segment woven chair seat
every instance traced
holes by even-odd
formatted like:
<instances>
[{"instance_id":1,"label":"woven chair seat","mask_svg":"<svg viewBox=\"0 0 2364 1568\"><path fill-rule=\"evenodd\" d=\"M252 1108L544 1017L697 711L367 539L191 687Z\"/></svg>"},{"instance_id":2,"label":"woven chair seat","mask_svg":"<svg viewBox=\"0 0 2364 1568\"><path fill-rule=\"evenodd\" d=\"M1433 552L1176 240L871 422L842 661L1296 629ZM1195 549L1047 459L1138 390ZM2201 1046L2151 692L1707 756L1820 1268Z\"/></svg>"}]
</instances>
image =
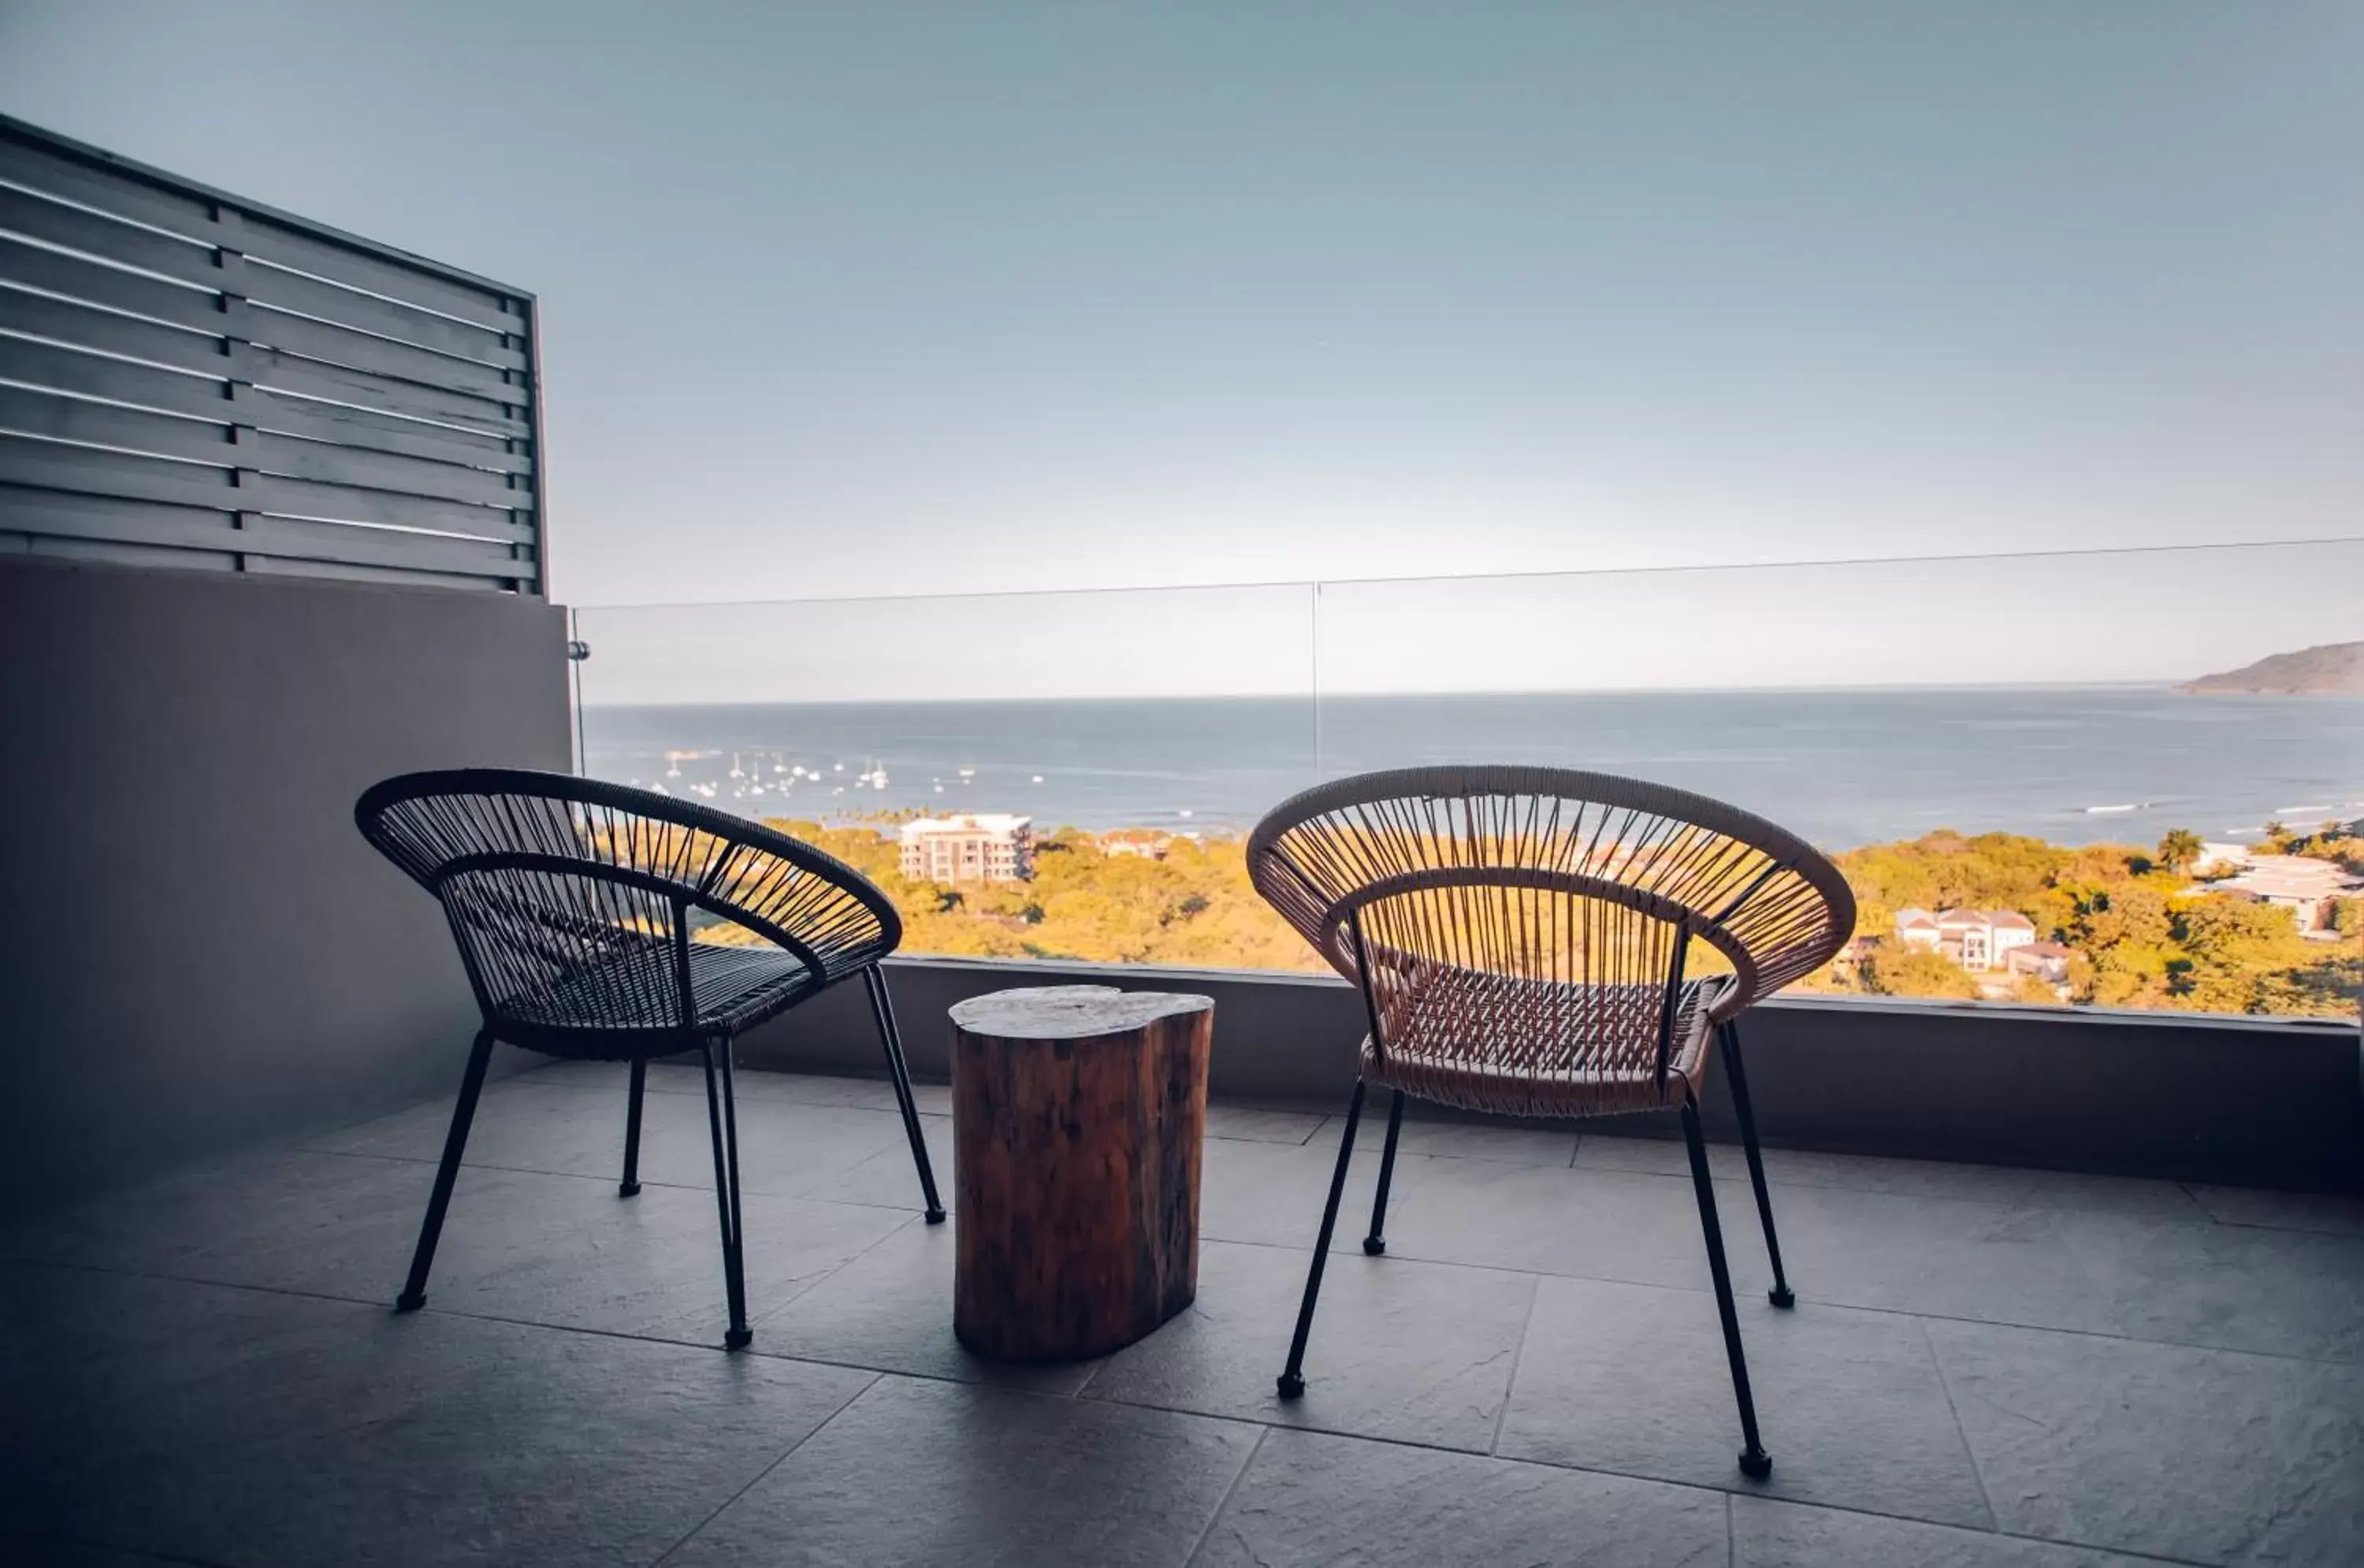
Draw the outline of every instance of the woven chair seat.
<instances>
[{"instance_id":1,"label":"woven chair seat","mask_svg":"<svg viewBox=\"0 0 2364 1568\"><path fill-rule=\"evenodd\" d=\"M1495 1114L1550 1118L1615 1114L1676 1107L1700 1092L1711 1038L1712 1005L1733 982L1719 974L1683 986L1663 1084L1656 1072L1664 991L1659 986L1555 984L1442 965L1422 965L1409 982L1391 993L1383 1020L1384 1050L1364 1041L1361 1064L1366 1081L1455 1107Z\"/></svg>"},{"instance_id":2,"label":"woven chair seat","mask_svg":"<svg viewBox=\"0 0 2364 1568\"><path fill-rule=\"evenodd\" d=\"M669 995L675 959L672 942L653 940L571 969L549 982L494 1004L498 1032L530 1032L545 1050L556 1045L570 1053L628 1056L647 1051L647 1045L615 1037L630 1029L631 1003ZM686 949L697 1029L733 1036L790 1008L816 984L815 973L792 954L764 947L720 945L692 940ZM679 1016L654 1008L638 1028L680 1031Z\"/></svg>"}]
</instances>

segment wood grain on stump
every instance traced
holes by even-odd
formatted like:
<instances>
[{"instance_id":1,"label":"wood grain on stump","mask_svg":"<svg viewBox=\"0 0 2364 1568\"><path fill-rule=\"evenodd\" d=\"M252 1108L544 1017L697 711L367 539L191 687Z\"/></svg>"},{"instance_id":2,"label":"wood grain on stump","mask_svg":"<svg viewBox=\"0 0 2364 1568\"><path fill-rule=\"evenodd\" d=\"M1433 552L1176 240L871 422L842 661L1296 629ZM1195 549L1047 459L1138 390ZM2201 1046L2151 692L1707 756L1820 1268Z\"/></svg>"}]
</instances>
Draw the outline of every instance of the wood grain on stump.
<instances>
[{"instance_id":1,"label":"wood grain on stump","mask_svg":"<svg viewBox=\"0 0 2364 1568\"><path fill-rule=\"evenodd\" d=\"M1069 1360L1104 1354L1143 1337L1193 1301L1198 1261L1198 1207L1213 1003L1210 997L1082 986L1013 989L968 1000L952 1007L957 1245L955 1335L974 1353L1008 1360Z\"/></svg>"}]
</instances>

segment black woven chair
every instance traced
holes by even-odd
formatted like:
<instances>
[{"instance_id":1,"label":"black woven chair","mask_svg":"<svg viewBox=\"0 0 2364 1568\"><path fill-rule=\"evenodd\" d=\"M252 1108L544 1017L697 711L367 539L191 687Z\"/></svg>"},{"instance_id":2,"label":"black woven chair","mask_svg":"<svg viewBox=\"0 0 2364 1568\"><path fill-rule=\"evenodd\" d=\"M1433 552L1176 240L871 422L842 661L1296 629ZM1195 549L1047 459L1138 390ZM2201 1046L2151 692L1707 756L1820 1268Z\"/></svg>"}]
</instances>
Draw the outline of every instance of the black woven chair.
<instances>
[{"instance_id":1,"label":"black woven chair","mask_svg":"<svg viewBox=\"0 0 2364 1568\"><path fill-rule=\"evenodd\" d=\"M630 1062L620 1196L634 1196L648 1060L695 1050L704 1063L729 1310L728 1346L748 1343L730 1041L740 1033L858 973L867 988L931 1224L943 1219L880 961L898 945L901 923L885 895L858 873L819 850L741 818L659 795L563 774L481 768L407 774L375 784L356 803L355 820L367 840L442 903L483 1013L399 1310L418 1309L495 1040L564 1058ZM700 931L731 936L735 941L698 940Z\"/></svg>"},{"instance_id":2,"label":"black woven chair","mask_svg":"<svg viewBox=\"0 0 2364 1568\"><path fill-rule=\"evenodd\" d=\"M1442 766L1369 774L1316 787L1277 807L1251 834L1247 865L1257 891L1365 995L1369 1029L1279 1394L1288 1399L1304 1393L1302 1364L1367 1085L1393 1091L1366 1252L1379 1255L1405 1095L1471 1110L1529 1117L1581 1117L1675 1109L1681 1121L1745 1444L1739 1465L1752 1478L1770 1474L1753 1404L1698 1110L1712 1039L1723 1060L1773 1272L1772 1304L1790 1307L1735 1023L1750 1004L1826 963L1852 931L1856 905L1841 873L1808 844L1762 818L1690 793L1611 775L1535 767Z\"/></svg>"}]
</instances>

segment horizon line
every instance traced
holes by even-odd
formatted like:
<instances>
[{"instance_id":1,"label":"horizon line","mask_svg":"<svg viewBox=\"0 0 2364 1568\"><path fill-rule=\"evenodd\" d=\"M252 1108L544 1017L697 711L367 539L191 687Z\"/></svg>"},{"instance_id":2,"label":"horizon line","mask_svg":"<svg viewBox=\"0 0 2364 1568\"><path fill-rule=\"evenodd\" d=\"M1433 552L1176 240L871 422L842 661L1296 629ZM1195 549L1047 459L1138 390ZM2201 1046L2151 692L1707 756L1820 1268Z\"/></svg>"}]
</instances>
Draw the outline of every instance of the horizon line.
<instances>
[{"instance_id":1,"label":"horizon line","mask_svg":"<svg viewBox=\"0 0 2364 1568\"><path fill-rule=\"evenodd\" d=\"M1321 588L1499 582L1555 577L1598 577L1696 573L1773 572L1909 564L1941 564L2298 548L2364 543L2364 534L2313 538L2141 545L2075 547L2052 550L1847 557L1805 560L1685 563L1452 573L1423 573L1332 578L1304 578L1091 586L1018 588L933 593L826 595L769 598L631 602L567 606L570 616L585 612L865 604L905 604L926 601L1300 588L1318 595Z\"/></svg>"},{"instance_id":2,"label":"horizon line","mask_svg":"<svg viewBox=\"0 0 2364 1568\"><path fill-rule=\"evenodd\" d=\"M1267 692L1209 692L1135 694L1076 694L1043 696L796 697L623 702L583 701L584 708L807 706L966 705L1065 702L1174 702L1217 701L1315 702L1342 699L1565 696L1652 696L1991 692L2152 691L2195 696L2264 696L2293 701L2360 700L2364 697L2334 694L2183 693L2179 688L2202 677L2009 683L1939 683L1861 685L1796 685L1579 688L1539 687L1273 693Z\"/></svg>"}]
</instances>

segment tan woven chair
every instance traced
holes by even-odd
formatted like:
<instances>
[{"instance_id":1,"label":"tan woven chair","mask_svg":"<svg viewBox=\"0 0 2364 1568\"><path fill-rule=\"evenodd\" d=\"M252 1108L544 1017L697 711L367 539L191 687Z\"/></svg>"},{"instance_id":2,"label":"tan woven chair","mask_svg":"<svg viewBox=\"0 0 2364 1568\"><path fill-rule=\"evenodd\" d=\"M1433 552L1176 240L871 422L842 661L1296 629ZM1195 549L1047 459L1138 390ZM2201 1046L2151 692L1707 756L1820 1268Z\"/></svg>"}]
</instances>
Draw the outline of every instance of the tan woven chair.
<instances>
[{"instance_id":1,"label":"tan woven chair","mask_svg":"<svg viewBox=\"0 0 2364 1568\"><path fill-rule=\"evenodd\" d=\"M1835 867L1800 839L1756 817L1690 793L1600 773L1512 766L1444 766L1366 774L1308 790L1268 815L1250 838L1249 870L1255 887L1365 996L1369 1028L1280 1395L1301 1396L1303 1358L1366 1087L1394 1091L1366 1253L1384 1252L1384 1222L1405 1095L1506 1116L1569 1117L1677 1109L1684 1130L1746 1445L1739 1463L1752 1478L1767 1476L1698 1113L1711 1038L1718 1043L1730 1084L1775 1278L1773 1305L1793 1306L1779 1254L1734 1020L1751 1003L1826 963L1853 930L1854 899Z\"/></svg>"}]
</instances>

